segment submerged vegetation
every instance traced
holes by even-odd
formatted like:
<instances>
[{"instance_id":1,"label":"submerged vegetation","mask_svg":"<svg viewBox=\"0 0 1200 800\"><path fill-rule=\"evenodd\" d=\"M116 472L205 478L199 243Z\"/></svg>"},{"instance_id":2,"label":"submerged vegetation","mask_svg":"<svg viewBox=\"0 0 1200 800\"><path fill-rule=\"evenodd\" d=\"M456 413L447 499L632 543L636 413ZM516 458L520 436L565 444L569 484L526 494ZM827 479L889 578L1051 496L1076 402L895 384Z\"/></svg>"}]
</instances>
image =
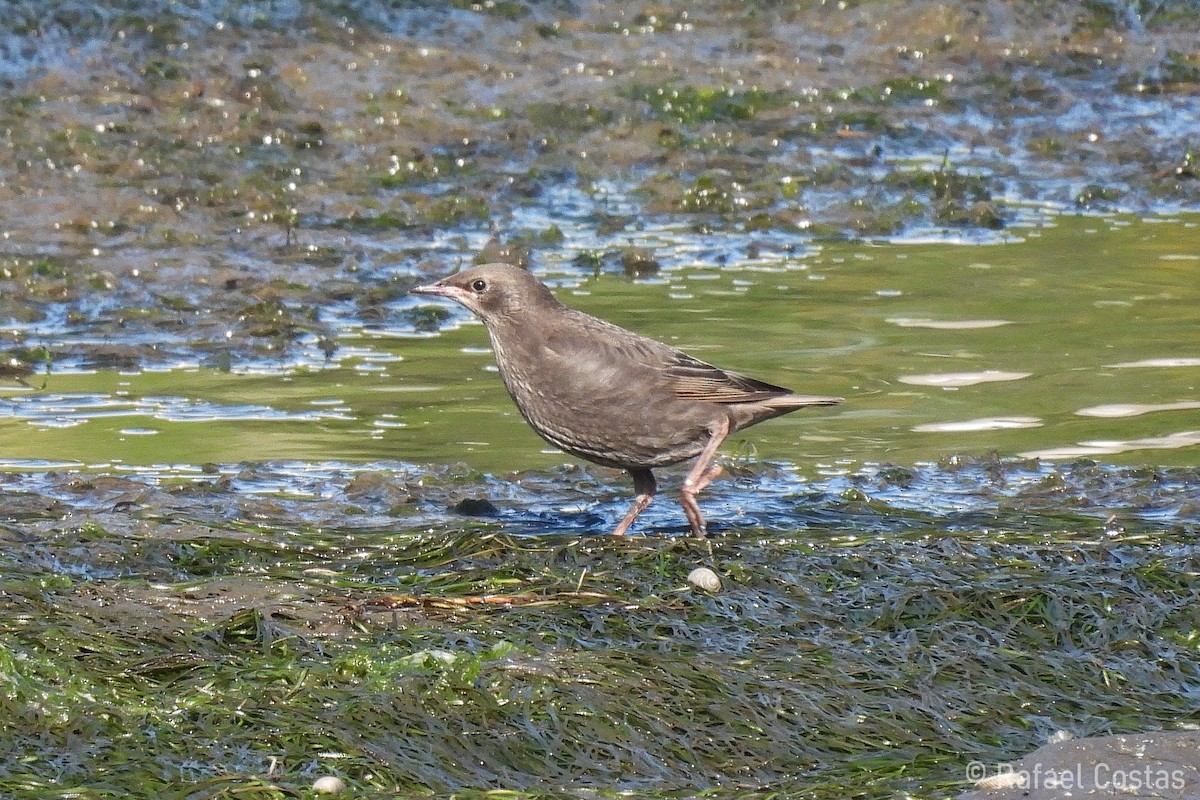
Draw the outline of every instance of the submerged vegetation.
<instances>
[{"instance_id":1,"label":"submerged vegetation","mask_svg":"<svg viewBox=\"0 0 1200 800\"><path fill-rule=\"evenodd\" d=\"M964 757L1000 762L1038 745L1060 728L1082 735L1184 721L1195 712L1200 621L1196 510L1166 530L1136 509L1116 510L1116 521L1061 508L1109 489L1167 509L1200 487L1196 471L1110 471L1083 464L1038 475L1019 462L957 466L962 486L1008 497L997 512L935 513L906 509L896 486L919 492L932 475L894 467L863 476L838 494L812 490L789 515L724 531L710 541L648 537L616 539L547 531L546 519L422 523L424 509L446 508L474 484L452 474L405 486L403 475L335 476L329 499L249 499L244 488L281 479L267 466L250 475L156 488L138 481L49 475L6 490L1 711L7 723L0 791L17 798L67 791L75 796L294 797L326 773L343 777L358 795L420 796L507 790L523 796L608 794L628 786L649 797L690 793L761 799L800 792L816 798L934 796L963 785ZM712 595L688 585L687 572L703 563L723 575L723 589ZM409 522L380 524L383 510ZM511 535L536 526L542 536Z\"/></svg>"}]
</instances>

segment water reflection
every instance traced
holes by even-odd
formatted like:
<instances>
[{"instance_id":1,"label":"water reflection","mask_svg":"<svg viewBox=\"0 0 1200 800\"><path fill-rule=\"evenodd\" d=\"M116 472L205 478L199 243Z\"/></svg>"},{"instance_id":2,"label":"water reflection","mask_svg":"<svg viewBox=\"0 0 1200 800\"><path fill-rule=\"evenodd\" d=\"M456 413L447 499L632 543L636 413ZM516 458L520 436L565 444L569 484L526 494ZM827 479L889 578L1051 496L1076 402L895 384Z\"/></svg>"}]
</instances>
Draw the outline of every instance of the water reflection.
<instances>
[{"instance_id":1,"label":"water reflection","mask_svg":"<svg viewBox=\"0 0 1200 800\"><path fill-rule=\"evenodd\" d=\"M1134 451L1150 449L1154 450L1177 449L1200 446L1200 430L1176 432L1160 436L1126 440L1101 440L1080 442L1076 445L1030 451L1019 454L1024 457L1051 460L1057 460L1081 458L1099 458Z\"/></svg>"},{"instance_id":2,"label":"water reflection","mask_svg":"<svg viewBox=\"0 0 1200 800\"><path fill-rule=\"evenodd\" d=\"M963 432L1001 430L1038 427L1044 423L1037 417L994 417L952 422L929 423L915 426L911 429L915 432L928 433Z\"/></svg>"},{"instance_id":3,"label":"water reflection","mask_svg":"<svg viewBox=\"0 0 1200 800\"><path fill-rule=\"evenodd\" d=\"M101 394L30 394L3 400L10 416L39 426L52 427L73 427L95 418L141 416L169 422L186 422L197 423L238 420L253 421L308 422L323 420L354 420L344 402L336 399L312 401L319 408L308 411L285 411L259 404L226 404L191 398L164 396L149 396L138 398L125 398ZM139 432L134 429L125 429L122 433Z\"/></svg>"},{"instance_id":4,"label":"water reflection","mask_svg":"<svg viewBox=\"0 0 1200 800\"><path fill-rule=\"evenodd\" d=\"M925 328L939 330L971 330L992 328L1012 324L1012 320L994 319L948 320L937 320L925 318L892 317L885 319L887 323L907 328Z\"/></svg>"},{"instance_id":5,"label":"water reflection","mask_svg":"<svg viewBox=\"0 0 1200 800\"><path fill-rule=\"evenodd\" d=\"M1080 409L1076 412L1079 416L1111 418L1130 417L1156 412L1200 409L1200 401L1181 401L1170 403L1124 403L1093 406Z\"/></svg>"},{"instance_id":6,"label":"water reflection","mask_svg":"<svg viewBox=\"0 0 1200 800\"><path fill-rule=\"evenodd\" d=\"M1113 368L1123 369L1146 368L1163 368L1196 367L1200 366L1200 357L1161 357L1157 358L1150 358L1127 362L1118 363L1107 365Z\"/></svg>"},{"instance_id":7,"label":"water reflection","mask_svg":"<svg viewBox=\"0 0 1200 800\"><path fill-rule=\"evenodd\" d=\"M954 388L970 386L982 383L1010 381L1020 380L1029 377L1031 373L994 370L985 370L977 372L940 373L920 375L903 375L898 378L901 382L913 385L947 388Z\"/></svg>"}]
</instances>

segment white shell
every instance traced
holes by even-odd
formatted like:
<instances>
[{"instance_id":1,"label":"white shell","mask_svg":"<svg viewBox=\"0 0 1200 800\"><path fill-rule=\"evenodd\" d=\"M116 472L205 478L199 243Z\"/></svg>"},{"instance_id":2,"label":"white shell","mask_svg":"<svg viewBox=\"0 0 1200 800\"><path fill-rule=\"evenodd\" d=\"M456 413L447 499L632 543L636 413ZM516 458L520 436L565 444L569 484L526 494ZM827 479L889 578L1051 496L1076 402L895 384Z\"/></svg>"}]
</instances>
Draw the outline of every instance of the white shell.
<instances>
[{"instance_id":1,"label":"white shell","mask_svg":"<svg viewBox=\"0 0 1200 800\"><path fill-rule=\"evenodd\" d=\"M342 792L346 789L346 784L341 778L334 776L327 775L316 779L313 784L313 791L320 794L334 794Z\"/></svg>"},{"instance_id":2,"label":"white shell","mask_svg":"<svg viewBox=\"0 0 1200 800\"><path fill-rule=\"evenodd\" d=\"M689 583L698 588L708 592L719 592L722 588L722 583L720 578L716 572L707 567L697 567L688 574L687 579Z\"/></svg>"}]
</instances>

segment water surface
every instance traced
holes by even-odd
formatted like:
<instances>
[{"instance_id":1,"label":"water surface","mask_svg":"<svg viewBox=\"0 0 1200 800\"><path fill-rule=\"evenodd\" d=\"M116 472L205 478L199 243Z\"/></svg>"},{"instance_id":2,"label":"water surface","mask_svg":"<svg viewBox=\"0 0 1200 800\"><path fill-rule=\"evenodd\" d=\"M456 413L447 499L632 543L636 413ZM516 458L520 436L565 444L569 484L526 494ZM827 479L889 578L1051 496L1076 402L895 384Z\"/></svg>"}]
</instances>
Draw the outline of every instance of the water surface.
<instances>
[{"instance_id":1,"label":"water surface","mask_svg":"<svg viewBox=\"0 0 1200 800\"><path fill-rule=\"evenodd\" d=\"M745 257L746 240L724 235L721 264L687 256L646 280L580 270L570 260L571 248L534 266L564 302L684 349L704 359L806 392L845 396L840 407L798 413L743 432L725 448L729 453L794 464L810 474L887 461L910 465L952 455L999 455L1061 460L1088 457L1115 464L1192 465L1200 452L1200 381L1198 219L1186 216L1155 219L1059 216L986 245L893 242L813 244L800 253L762 252ZM567 461L528 430L502 389L482 327L462 308L402 295L390 307L384 324L333 318L339 349L328 361L319 351L291 365L252 363L226 371L191 364L125 372L63 367L6 386L0 399L0 449L11 462L46 460L91 467L218 463L284 459L444 464L460 462L487 472L552 466ZM432 329L412 312L445 309ZM711 254L716 245L700 236L692 245Z\"/></svg>"}]
</instances>

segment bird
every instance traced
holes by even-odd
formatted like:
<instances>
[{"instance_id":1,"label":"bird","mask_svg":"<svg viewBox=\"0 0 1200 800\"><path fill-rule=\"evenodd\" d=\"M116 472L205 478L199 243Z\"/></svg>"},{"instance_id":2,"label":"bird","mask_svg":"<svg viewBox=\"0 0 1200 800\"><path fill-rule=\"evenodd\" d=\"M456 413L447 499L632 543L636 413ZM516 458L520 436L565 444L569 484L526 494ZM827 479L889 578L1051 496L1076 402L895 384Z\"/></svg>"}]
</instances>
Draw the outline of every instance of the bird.
<instances>
[{"instance_id":1,"label":"bird","mask_svg":"<svg viewBox=\"0 0 1200 800\"><path fill-rule=\"evenodd\" d=\"M476 315L485 325L501 379L524 419L542 438L566 453L600 465L624 470L631 476L636 496L630 508L612 533L624 536L658 491L653 469L695 459L683 482L679 498L693 535L704 538L707 529L696 496L723 472L721 466L712 463L719 446L733 432L802 408L837 405L844 398L803 394L706 363L670 345L636 333L561 303L547 286L523 268L501 263L488 263L461 270L430 284L413 287L411 293L454 300Z\"/></svg>"}]
</instances>

